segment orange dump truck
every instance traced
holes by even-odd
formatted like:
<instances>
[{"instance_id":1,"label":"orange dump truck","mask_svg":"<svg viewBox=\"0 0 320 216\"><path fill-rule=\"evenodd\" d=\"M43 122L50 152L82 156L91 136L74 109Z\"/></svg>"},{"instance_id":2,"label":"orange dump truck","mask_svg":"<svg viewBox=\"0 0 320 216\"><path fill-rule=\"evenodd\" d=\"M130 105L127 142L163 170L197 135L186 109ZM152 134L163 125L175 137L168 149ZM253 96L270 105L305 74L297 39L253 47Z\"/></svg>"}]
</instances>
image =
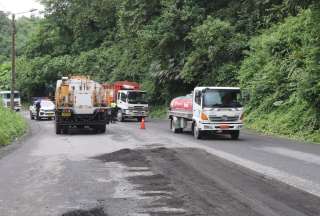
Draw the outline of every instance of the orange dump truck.
<instances>
[{"instance_id":1,"label":"orange dump truck","mask_svg":"<svg viewBox=\"0 0 320 216\"><path fill-rule=\"evenodd\" d=\"M126 119L136 119L141 122L142 118L148 117L149 109L146 95L145 91L140 90L140 86L138 83L129 81L118 81L111 84L104 84L103 86L105 90L105 97L106 103L113 107L115 106L115 110L117 118L118 121L122 121Z\"/></svg>"},{"instance_id":2,"label":"orange dump truck","mask_svg":"<svg viewBox=\"0 0 320 216\"><path fill-rule=\"evenodd\" d=\"M106 129L106 124L109 124L111 116L111 108L106 103L104 99L104 91L103 86L86 76L73 76L71 77L64 77L60 80L57 81L55 97L56 107L55 116L56 134L67 133L70 128L75 127L80 128L89 127L95 130L95 131L104 133Z\"/></svg>"}]
</instances>

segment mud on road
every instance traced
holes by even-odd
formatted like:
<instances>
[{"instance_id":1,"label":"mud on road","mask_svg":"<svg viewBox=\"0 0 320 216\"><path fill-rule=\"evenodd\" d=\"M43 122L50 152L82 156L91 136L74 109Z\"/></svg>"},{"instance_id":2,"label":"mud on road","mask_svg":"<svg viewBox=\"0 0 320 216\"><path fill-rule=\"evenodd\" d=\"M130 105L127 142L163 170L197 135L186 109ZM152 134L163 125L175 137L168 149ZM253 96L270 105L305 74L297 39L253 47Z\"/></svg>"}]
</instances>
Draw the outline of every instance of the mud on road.
<instances>
[{"instance_id":1,"label":"mud on road","mask_svg":"<svg viewBox=\"0 0 320 216\"><path fill-rule=\"evenodd\" d=\"M276 215L287 216L320 215L320 199L314 196L282 183L278 182L226 161L198 149L176 148L172 149L160 147L162 148L133 149L123 149L119 151L95 157L95 159L99 160L105 163L120 163L129 168L133 172L146 173L139 175L134 175L127 177L127 180L133 184L136 190L143 191L143 196L150 198L148 203L143 204L144 211L138 212L142 215L146 215L163 216L168 215L203 216L250 216L271 216ZM106 215L110 215L106 206L103 212L99 209L100 214L92 214L84 212L76 214L65 214L68 215L96 215L101 216Z\"/></svg>"}]
</instances>

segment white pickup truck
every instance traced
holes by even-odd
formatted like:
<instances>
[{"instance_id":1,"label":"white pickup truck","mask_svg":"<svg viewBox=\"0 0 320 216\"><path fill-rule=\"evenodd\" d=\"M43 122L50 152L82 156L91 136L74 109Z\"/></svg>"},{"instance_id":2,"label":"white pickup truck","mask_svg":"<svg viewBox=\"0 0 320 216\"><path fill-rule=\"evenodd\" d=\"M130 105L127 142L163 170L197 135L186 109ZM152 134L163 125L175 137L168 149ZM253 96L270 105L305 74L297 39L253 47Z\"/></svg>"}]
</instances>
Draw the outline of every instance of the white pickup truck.
<instances>
[{"instance_id":1,"label":"white pickup truck","mask_svg":"<svg viewBox=\"0 0 320 216\"><path fill-rule=\"evenodd\" d=\"M188 126L188 122L190 123L195 139L202 139L204 132L212 132L230 134L232 139L238 139L243 125L243 107L241 103L241 93L240 88L226 87L196 87L191 95L186 96L173 99L170 105L169 114L171 121L170 128L175 133L183 132L181 131Z\"/></svg>"}]
</instances>

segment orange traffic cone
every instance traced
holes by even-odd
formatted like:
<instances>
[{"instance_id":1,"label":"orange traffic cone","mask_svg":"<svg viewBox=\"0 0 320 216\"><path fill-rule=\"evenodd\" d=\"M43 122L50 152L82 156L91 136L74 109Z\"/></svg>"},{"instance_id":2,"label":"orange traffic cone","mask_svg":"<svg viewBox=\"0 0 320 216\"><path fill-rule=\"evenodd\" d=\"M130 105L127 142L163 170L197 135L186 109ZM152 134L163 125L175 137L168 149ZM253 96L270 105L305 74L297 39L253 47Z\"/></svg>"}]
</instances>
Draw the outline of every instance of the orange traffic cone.
<instances>
[{"instance_id":1,"label":"orange traffic cone","mask_svg":"<svg viewBox=\"0 0 320 216\"><path fill-rule=\"evenodd\" d=\"M145 129L145 121L143 117L140 124L140 129Z\"/></svg>"}]
</instances>

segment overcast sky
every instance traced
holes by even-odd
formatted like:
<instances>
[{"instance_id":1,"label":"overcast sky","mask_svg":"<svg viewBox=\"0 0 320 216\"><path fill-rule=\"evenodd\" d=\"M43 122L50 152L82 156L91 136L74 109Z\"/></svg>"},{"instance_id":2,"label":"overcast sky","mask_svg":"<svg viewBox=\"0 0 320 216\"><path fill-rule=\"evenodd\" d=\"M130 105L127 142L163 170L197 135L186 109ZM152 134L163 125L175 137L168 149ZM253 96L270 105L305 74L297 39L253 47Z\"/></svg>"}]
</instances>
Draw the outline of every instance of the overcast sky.
<instances>
[{"instance_id":1,"label":"overcast sky","mask_svg":"<svg viewBox=\"0 0 320 216\"><path fill-rule=\"evenodd\" d=\"M0 11L10 12L17 13L28 11L32 9L36 9L43 10L43 6L36 0L0 0ZM28 13L30 14L24 14L24 16L29 16L32 14ZM37 12L33 12L34 15L37 15Z\"/></svg>"}]
</instances>

